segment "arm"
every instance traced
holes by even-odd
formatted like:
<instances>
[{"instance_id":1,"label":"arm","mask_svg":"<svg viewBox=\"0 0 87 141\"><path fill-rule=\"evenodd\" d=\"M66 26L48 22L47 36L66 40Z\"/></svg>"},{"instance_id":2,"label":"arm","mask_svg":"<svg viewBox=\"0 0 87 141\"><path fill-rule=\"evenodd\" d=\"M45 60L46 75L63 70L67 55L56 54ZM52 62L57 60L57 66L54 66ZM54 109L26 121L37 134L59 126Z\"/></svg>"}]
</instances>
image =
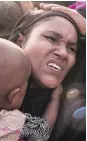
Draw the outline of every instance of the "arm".
<instances>
[{"instance_id":1,"label":"arm","mask_svg":"<svg viewBox=\"0 0 87 141\"><path fill-rule=\"evenodd\" d=\"M42 9L47 10L57 11L58 12L62 12L69 15L76 23L82 35L85 36L86 34L86 19L80 14L75 10L71 9L70 8L55 4L45 4L41 3L40 6Z\"/></svg>"},{"instance_id":2,"label":"arm","mask_svg":"<svg viewBox=\"0 0 87 141\"><path fill-rule=\"evenodd\" d=\"M62 88L63 87L59 86L53 91L52 95L50 103L49 103L43 116L43 117L49 125L51 129L53 128L57 118L59 108L60 100L60 95L62 92Z\"/></svg>"},{"instance_id":3,"label":"arm","mask_svg":"<svg viewBox=\"0 0 87 141\"><path fill-rule=\"evenodd\" d=\"M56 121L57 116L59 107L60 96L61 92L61 87L59 86L53 91L52 95L50 103L49 103L45 112L43 116L43 118L37 117L33 117L29 114L26 113L26 121L23 127L21 134L20 139L26 138L27 140L40 141L38 140L43 141L47 141L51 133L51 131Z\"/></svg>"}]
</instances>

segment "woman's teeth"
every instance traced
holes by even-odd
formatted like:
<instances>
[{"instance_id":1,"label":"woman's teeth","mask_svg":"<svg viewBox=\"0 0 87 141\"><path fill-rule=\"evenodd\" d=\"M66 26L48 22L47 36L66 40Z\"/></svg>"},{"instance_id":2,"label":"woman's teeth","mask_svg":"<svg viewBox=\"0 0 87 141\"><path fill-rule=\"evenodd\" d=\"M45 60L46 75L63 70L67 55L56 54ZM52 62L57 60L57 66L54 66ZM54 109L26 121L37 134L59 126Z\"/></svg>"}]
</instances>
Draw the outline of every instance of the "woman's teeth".
<instances>
[{"instance_id":1,"label":"woman's teeth","mask_svg":"<svg viewBox=\"0 0 87 141\"><path fill-rule=\"evenodd\" d=\"M59 70L60 72L62 70L61 67L53 63L49 63L48 66L50 66L54 68Z\"/></svg>"}]
</instances>

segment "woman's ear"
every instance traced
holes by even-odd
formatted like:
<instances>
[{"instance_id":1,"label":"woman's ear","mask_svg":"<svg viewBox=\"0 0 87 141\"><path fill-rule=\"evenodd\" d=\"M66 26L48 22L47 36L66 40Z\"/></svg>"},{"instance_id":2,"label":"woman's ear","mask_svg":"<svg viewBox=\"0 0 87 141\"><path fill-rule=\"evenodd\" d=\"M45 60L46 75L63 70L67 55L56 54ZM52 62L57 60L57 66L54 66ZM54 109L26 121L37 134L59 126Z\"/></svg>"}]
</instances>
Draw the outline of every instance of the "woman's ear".
<instances>
[{"instance_id":1,"label":"woman's ear","mask_svg":"<svg viewBox=\"0 0 87 141\"><path fill-rule=\"evenodd\" d=\"M24 42L25 36L24 38L23 34L19 33L18 38L15 43L22 48L22 43Z\"/></svg>"},{"instance_id":2,"label":"woman's ear","mask_svg":"<svg viewBox=\"0 0 87 141\"><path fill-rule=\"evenodd\" d=\"M12 90L11 90L9 94L8 95L8 99L12 109L18 108L17 107L17 105L19 105L20 92L20 88L16 88Z\"/></svg>"}]
</instances>

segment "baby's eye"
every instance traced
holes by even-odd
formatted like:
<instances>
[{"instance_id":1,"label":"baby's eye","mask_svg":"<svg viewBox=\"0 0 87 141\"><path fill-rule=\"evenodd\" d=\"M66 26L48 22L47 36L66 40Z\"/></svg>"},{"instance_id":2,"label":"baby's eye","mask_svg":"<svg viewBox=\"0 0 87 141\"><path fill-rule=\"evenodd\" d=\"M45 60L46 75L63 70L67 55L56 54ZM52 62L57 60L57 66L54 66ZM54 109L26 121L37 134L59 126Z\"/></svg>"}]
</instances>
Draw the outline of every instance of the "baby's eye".
<instances>
[{"instance_id":1,"label":"baby's eye","mask_svg":"<svg viewBox=\"0 0 87 141\"><path fill-rule=\"evenodd\" d=\"M51 36L44 36L44 37L53 42L57 42L56 38Z\"/></svg>"}]
</instances>

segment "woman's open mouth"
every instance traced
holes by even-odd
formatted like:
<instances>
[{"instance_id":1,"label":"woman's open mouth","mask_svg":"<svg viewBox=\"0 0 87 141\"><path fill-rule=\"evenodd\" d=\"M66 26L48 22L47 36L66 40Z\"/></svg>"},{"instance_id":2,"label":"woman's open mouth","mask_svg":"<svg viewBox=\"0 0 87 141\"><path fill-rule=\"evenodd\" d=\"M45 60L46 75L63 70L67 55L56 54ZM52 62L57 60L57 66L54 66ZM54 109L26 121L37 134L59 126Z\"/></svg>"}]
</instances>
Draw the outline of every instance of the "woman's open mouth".
<instances>
[{"instance_id":1,"label":"woman's open mouth","mask_svg":"<svg viewBox=\"0 0 87 141\"><path fill-rule=\"evenodd\" d=\"M58 65L55 63L48 63L48 65L51 69L55 71L60 72L64 69L62 68Z\"/></svg>"},{"instance_id":2,"label":"woman's open mouth","mask_svg":"<svg viewBox=\"0 0 87 141\"><path fill-rule=\"evenodd\" d=\"M53 70L58 71L62 71L62 68L58 65L54 63L48 63L48 67L49 65Z\"/></svg>"}]
</instances>

